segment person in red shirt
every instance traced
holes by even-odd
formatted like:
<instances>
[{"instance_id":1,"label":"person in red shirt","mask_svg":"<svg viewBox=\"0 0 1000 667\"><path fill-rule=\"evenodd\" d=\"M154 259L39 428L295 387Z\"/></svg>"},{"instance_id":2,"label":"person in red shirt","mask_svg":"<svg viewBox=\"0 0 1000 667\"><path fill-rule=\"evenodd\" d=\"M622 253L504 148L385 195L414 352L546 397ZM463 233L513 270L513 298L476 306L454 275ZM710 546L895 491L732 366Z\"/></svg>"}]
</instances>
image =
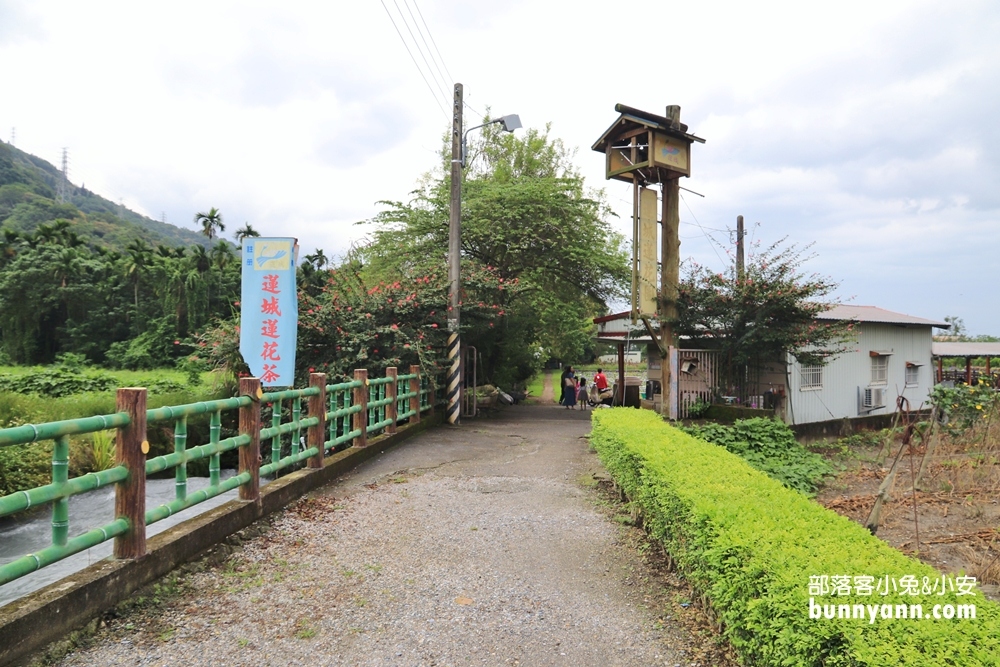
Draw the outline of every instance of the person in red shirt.
<instances>
[{"instance_id":1,"label":"person in red shirt","mask_svg":"<svg viewBox=\"0 0 1000 667\"><path fill-rule=\"evenodd\" d=\"M602 392L603 390L607 389L608 385L608 381L602 369L598 367L597 372L594 376L593 380L597 388L598 392Z\"/></svg>"}]
</instances>

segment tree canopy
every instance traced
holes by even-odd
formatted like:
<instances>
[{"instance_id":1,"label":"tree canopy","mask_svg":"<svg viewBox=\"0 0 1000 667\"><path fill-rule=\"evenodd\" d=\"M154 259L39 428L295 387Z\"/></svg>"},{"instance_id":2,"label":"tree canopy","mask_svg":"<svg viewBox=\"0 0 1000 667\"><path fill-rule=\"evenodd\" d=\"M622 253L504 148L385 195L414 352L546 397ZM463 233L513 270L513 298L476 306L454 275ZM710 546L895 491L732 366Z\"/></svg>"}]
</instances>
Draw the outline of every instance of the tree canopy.
<instances>
[{"instance_id":1,"label":"tree canopy","mask_svg":"<svg viewBox=\"0 0 1000 667\"><path fill-rule=\"evenodd\" d=\"M802 272L801 267L807 257L793 244L787 245L781 240L762 250L751 252L747 260L744 275L738 276L735 261L721 274L694 263L688 263L679 287L678 318L675 328L678 335L687 337L697 345L719 350L724 361L723 381L732 381L741 368L783 360L786 352L805 365L820 365L843 350L850 324L816 319L816 315L829 309L833 304L828 298L837 286L826 277Z\"/></svg>"},{"instance_id":2,"label":"tree canopy","mask_svg":"<svg viewBox=\"0 0 1000 667\"><path fill-rule=\"evenodd\" d=\"M605 222L610 213L600 193L588 190L562 142L549 136L549 130L528 129L522 136L503 133L493 124L471 145L469 166L463 183L461 237L463 275L480 269L493 272L498 280L519 289L488 295L478 293L470 284L463 284L463 310L471 303L494 304L503 315L495 327L485 329L463 319L463 337L481 353L486 378L505 385L524 380L549 358L578 361L593 347L592 318L606 312L608 301L621 296L630 272L623 239ZM425 178L408 202L383 202L385 209L369 222L376 226L368 241L355 248L350 258L370 280L393 280L446 273L449 221L450 174L443 159L441 169Z\"/></svg>"}]
</instances>

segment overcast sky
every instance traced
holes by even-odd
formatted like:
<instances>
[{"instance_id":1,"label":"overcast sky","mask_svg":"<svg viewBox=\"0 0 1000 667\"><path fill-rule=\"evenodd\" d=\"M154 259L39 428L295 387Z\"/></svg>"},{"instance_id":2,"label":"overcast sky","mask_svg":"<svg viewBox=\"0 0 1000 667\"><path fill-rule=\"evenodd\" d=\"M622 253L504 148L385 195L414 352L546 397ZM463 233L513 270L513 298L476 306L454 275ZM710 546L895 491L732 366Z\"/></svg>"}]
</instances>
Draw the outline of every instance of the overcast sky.
<instances>
[{"instance_id":1,"label":"overcast sky","mask_svg":"<svg viewBox=\"0 0 1000 667\"><path fill-rule=\"evenodd\" d=\"M680 184L706 196L681 193L682 255L721 270L738 213L745 216L752 239L767 244L786 236L817 255L805 267L840 282L839 298L933 319L961 316L972 333L1000 334L1000 5L992 1L916 2L689 2L613 3L525 0L490 3L435 0L358 0L346 2L169 2L0 2L0 138L59 165L62 147L69 148L71 181L152 217L194 229L192 215L216 205L223 213L229 234L247 221L265 235L298 237L305 253L319 247L337 256L366 232L354 224L378 212L378 199L405 199L422 174L435 166L454 80L465 85L468 128L488 106L496 114L519 113L525 126L552 125L552 134L578 150L576 160L590 187L605 187L620 231L630 231L630 185L603 179L604 160L589 147L616 118L615 102L662 114L667 104L681 104L683 121L708 143L693 148L691 177ZM425 48L425 24L444 61L440 76Z\"/></svg>"}]
</instances>

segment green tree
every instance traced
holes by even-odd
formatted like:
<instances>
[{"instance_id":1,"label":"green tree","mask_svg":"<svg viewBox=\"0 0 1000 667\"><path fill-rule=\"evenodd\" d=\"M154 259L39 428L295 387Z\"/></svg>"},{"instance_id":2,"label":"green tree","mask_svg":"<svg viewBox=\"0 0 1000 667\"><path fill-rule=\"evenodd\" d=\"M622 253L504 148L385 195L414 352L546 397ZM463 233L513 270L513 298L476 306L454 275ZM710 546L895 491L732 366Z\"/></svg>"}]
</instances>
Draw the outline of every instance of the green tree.
<instances>
[{"instance_id":1,"label":"green tree","mask_svg":"<svg viewBox=\"0 0 1000 667\"><path fill-rule=\"evenodd\" d=\"M196 213L194 217L194 223L202 225L202 232L210 241L215 238L218 232L226 231L221 212L216 207L212 207L207 213L203 212Z\"/></svg>"},{"instance_id":2,"label":"green tree","mask_svg":"<svg viewBox=\"0 0 1000 667\"><path fill-rule=\"evenodd\" d=\"M463 275L480 270L494 271L500 284L517 285L516 290L481 295L471 286L463 283L463 336L482 353L485 377L505 386L526 379L541 362L551 357L578 361L592 340L592 318L607 311L607 302L621 296L630 272L622 238L605 222L610 213L601 193L588 190L572 162L572 153L545 130L528 129L521 137L500 132L496 126L488 126L471 148L469 167L463 187L462 233ZM386 208L371 221L376 227L369 242L354 249L348 259L363 267L364 274L375 280L401 280L432 273L445 276L448 241L450 177L443 164L438 172L425 178L409 202L383 202ZM497 306L502 320L491 327L464 318L465 309L472 303Z\"/></svg>"},{"instance_id":3,"label":"green tree","mask_svg":"<svg viewBox=\"0 0 1000 667\"><path fill-rule=\"evenodd\" d=\"M241 244L244 238L255 237L260 237L260 234L247 222L243 227L236 230L234 236L238 244Z\"/></svg>"},{"instance_id":4,"label":"green tree","mask_svg":"<svg viewBox=\"0 0 1000 667\"><path fill-rule=\"evenodd\" d=\"M760 251L750 253L743 276L737 275L735 261L721 274L694 263L688 264L679 288L678 313L675 332L690 339L693 344L720 351L723 360L722 377L727 393L747 380L747 371L771 363L783 363L785 354L790 354L804 365L821 365L844 350L851 328L851 324L817 319L816 315L827 310L834 305L828 298L838 286L827 278L802 272L801 267L806 259L794 244L783 247L784 239Z\"/></svg>"}]
</instances>

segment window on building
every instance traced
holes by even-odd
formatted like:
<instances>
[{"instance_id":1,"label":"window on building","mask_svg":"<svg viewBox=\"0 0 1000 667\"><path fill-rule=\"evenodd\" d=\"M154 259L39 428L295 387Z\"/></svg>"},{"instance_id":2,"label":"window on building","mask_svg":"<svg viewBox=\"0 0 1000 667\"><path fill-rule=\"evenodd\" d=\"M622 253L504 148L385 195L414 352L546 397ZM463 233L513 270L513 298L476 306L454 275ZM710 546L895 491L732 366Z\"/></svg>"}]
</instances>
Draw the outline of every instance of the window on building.
<instances>
[{"instance_id":1,"label":"window on building","mask_svg":"<svg viewBox=\"0 0 1000 667\"><path fill-rule=\"evenodd\" d=\"M800 390L822 388L822 366L802 366L801 369Z\"/></svg>"},{"instance_id":2,"label":"window on building","mask_svg":"<svg viewBox=\"0 0 1000 667\"><path fill-rule=\"evenodd\" d=\"M919 374L920 364L909 362L906 364L905 375L905 382L906 386L915 386L919 384L920 372Z\"/></svg>"},{"instance_id":3,"label":"window on building","mask_svg":"<svg viewBox=\"0 0 1000 667\"><path fill-rule=\"evenodd\" d=\"M873 355L871 358L871 384L887 384L888 378L888 363L889 359L888 355Z\"/></svg>"}]
</instances>

